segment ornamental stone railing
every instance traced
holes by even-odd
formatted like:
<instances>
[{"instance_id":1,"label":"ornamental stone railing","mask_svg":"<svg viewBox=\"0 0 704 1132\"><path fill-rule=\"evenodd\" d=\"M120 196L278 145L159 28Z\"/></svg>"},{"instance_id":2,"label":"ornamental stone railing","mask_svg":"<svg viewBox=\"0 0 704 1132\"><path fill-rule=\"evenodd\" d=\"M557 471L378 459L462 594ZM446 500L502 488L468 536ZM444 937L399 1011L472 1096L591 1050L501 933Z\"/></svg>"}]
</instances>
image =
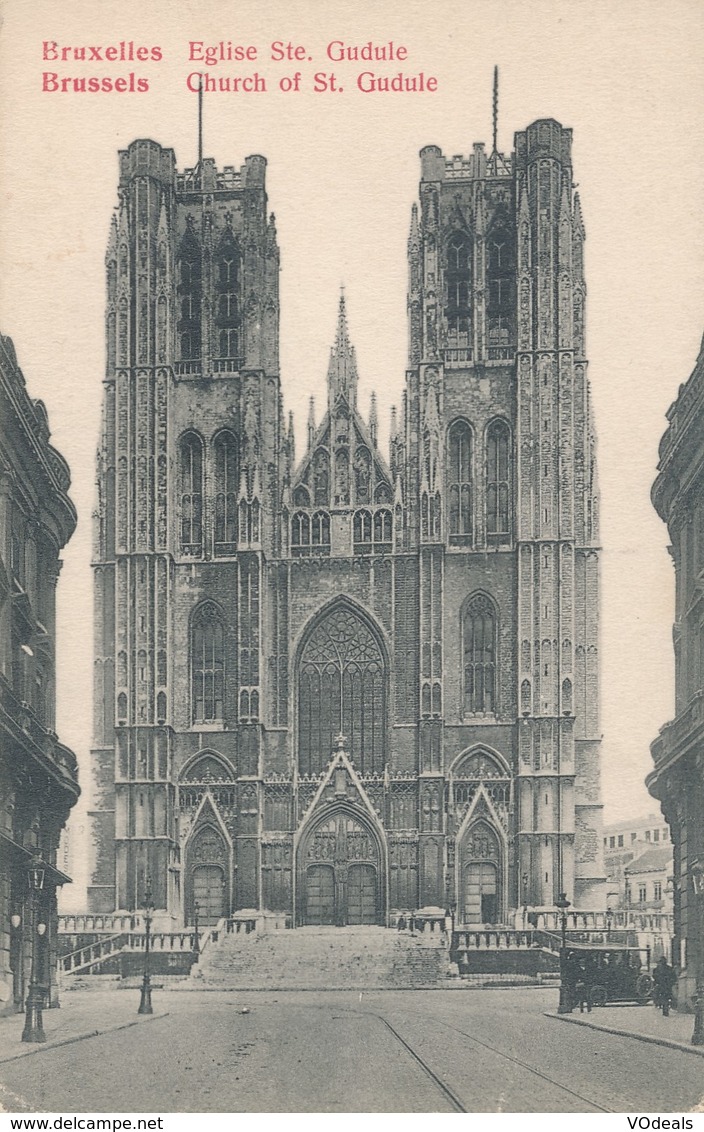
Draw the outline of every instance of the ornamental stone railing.
<instances>
[{"instance_id":1,"label":"ornamental stone railing","mask_svg":"<svg viewBox=\"0 0 704 1132\"><path fill-rule=\"evenodd\" d=\"M76 913L74 914L61 914L58 918L58 929L60 934L68 935L105 934L112 935L132 931L137 927L138 918L135 914L125 913Z\"/></svg>"},{"instance_id":2,"label":"ornamental stone railing","mask_svg":"<svg viewBox=\"0 0 704 1132\"><path fill-rule=\"evenodd\" d=\"M460 929L453 934L451 953L454 958L465 953L480 950L503 950L512 949L527 950L535 946L534 933L530 930L520 930L499 928L493 929L487 928L476 930L468 930Z\"/></svg>"}]
</instances>

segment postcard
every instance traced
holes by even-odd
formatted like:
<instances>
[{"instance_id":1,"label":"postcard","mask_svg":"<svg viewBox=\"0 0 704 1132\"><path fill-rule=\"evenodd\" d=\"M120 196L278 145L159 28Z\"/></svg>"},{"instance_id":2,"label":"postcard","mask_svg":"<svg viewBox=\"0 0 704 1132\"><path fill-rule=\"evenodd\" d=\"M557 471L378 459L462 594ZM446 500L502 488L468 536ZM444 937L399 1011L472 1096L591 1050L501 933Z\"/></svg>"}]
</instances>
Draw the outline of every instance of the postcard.
<instances>
[{"instance_id":1,"label":"postcard","mask_svg":"<svg viewBox=\"0 0 704 1132\"><path fill-rule=\"evenodd\" d=\"M7 1112L206 1114L289 1112L669 1113L691 1128L701 1101L695 1002L702 979L697 817L674 799L673 779L644 782L677 748L681 711L681 595L704 539L673 537L672 499L685 475L677 455L696 396L669 410L701 358L703 11L693 0L418 3L105 2L4 0L0 33L3 433L4 837L0 1023L0 1102ZM696 483L685 500L691 532L701 532ZM702 685L689 643L689 695Z\"/></svg>"}]
</instances>

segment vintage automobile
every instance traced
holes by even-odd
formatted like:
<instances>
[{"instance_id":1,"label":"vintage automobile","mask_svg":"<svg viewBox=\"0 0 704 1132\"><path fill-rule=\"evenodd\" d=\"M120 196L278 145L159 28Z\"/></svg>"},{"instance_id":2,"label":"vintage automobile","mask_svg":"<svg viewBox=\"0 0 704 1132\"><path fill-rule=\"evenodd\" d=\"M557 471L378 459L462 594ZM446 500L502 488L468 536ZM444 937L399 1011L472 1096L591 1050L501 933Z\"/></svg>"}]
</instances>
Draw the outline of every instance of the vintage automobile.
<instances>
[{"instance_id":1,"label":"vintage automobile","mask_svg":"<svg viewBox=\"0 0 704 1132\"><path fill-rule=\"evenodd\" d=\"M607 1004L632 1002L644 1005L653 998L654 980L650 969L651 961L650 950L622 945L597 945L574 943L566 947L562 960L562 977L569 990L571 1002L578 1003L581 997L588 999L592 1006L603 1006Z\"/></svg>"}]
</instances>

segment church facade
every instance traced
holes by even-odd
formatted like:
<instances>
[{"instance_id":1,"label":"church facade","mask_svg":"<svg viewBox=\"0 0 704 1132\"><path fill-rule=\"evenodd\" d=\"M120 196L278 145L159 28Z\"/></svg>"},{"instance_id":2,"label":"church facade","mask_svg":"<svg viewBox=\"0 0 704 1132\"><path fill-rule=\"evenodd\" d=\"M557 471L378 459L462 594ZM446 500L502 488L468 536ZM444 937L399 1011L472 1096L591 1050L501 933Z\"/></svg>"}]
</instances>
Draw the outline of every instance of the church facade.
<instances>
[{"instance_id":1,"label":"church facade","mask_svg":"<svg viewBox=\"0 0 704 1132\"><path fill-rule=\"evenodd\" d=\"M517 909L551 907L563 891L577 908L599 908L603 891L598 714L598 491L584 336L583 223L572 181L571 131L544 119L517 133L511 158L476 145L470 157L448 158L432 145L421 152L420 200L412 215L408 249L409 358L401 410L392 414L389 455L380 450L375 405L365 420L357 403L357 367L343 297L327 377L327 409L318 423L310 411L305 455L296 461L292 418L285 418L278 357L279 257L274 217L268 214L264 158L250 156L239 170L204 160L196 170L177 171L173 151L142 139L120 154L119 204L107 252L107 353L94 551L96 638L92 911L139 909L148 877L160 913L174 923L211 922L244 908L284 916L290 924L389 923L415 909L455 907L459 925L510 923Z\"/></svg>"}]
</instances>

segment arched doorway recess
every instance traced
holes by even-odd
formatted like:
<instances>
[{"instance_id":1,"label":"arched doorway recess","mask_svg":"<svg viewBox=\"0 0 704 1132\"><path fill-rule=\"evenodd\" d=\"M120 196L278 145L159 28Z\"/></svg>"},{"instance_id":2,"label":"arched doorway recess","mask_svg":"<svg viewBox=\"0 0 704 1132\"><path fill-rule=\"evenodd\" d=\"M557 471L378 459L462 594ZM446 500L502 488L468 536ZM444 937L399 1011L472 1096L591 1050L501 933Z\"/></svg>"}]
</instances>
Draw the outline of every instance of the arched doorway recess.
<instances>
[{"instance_id":1,"label":"arched doorway recess","mask_svg":"<svg viewBox=\"0 0 704 1132\"><path fill-rule=\"evenodd\" d=\"M337 925L383 924L385 920L385 873L383 849L378 834L367 819L347 806L339 806L318 818L303 835L298 848L298 924Z\"/></svg>"},{"instance_id":2,"label":"arched doorway recess","mask_svg":"<svg viewBox=\"0 0 704 1132\"><path fill-rule=\"evenodd\" d=\"M460 843L459 890L460 922L469 927L501 923L503 916L504 863L503 847L496 831L486 820L480 819L469 825Z\"/></svg>"}]
</instances>

